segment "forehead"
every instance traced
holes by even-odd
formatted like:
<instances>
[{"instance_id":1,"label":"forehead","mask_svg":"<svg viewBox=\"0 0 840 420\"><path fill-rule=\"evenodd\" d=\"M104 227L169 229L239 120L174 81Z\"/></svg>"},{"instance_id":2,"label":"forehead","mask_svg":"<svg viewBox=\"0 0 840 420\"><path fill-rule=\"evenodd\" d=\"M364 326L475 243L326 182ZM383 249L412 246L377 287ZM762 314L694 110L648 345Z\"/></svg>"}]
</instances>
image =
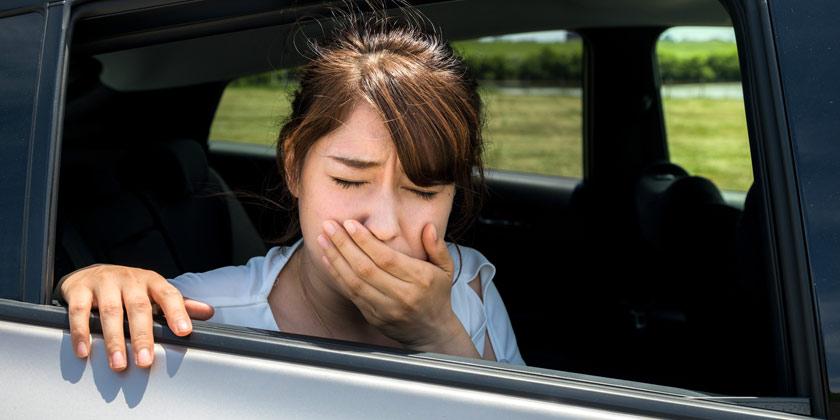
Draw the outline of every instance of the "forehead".
<instances>
[{"instance_id":1,"label":"forehead","mask_svg":"<svg viewBox=\"0 0 840 420\"><path fill-rule=\"evenodd\" d=\"M320 142L321 153L346 155L380 161L385 159L389 155L396 152L390 133L378 112L371 106L365 102L359 102L350 112L341 125L323 138Z\"/></svg>"}]
</instances>

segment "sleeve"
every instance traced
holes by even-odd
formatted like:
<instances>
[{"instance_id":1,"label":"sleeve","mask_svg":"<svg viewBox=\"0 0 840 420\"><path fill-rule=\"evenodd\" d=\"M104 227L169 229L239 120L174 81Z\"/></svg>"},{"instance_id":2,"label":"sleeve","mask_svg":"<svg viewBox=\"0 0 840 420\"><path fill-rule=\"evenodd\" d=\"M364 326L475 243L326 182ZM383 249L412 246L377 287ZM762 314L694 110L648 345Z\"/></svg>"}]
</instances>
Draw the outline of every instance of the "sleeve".
<instances>
[{"instance_id":1,"label":"sleeve","mask_svg":"<svg viewBox=\"0 0 840 420\"><path fill-rule=\"evenodd\" d=\"M520 354L514 332L507 311L500 295L496 287L490 279L485 283L482 278L483 292L483 310L487 321L486 332L489 337L498 361L521 365L526 365Z\"/></svg>"},{"instance_id":2,"label":"sleeve","mask_svg":"<svg viewBox=\"0 0 840 420\"><path fill-rule=\"evenodd\" d=\"M478 251L468 247L452 245L449 250L456 265L456 275L453 285L451 298L453 310L470 336L479 353L483 354L486 336L490 338L497 361L521 365L525 364L520 354L513 328L501 296L492 281L496 271L494 266ZM482 294L482 298L468 285L476 276L480 278Z\"/></svg>"},{"instance_id":3,"label":"sleeve","mask_svg":"<svg viewBox=\"0 0 840 420\"><path fill-rule=\"evenodd\" d=\"M204 302L214 306L232 306L246 304L256 296L260 296L265 289L266 278L271 278L264 275L266 270L264 262L266 257L252 257L245 265L224 267L201 273L186 273L167 280L179 290L184 297Z\"/></svg>"}]
</instances>

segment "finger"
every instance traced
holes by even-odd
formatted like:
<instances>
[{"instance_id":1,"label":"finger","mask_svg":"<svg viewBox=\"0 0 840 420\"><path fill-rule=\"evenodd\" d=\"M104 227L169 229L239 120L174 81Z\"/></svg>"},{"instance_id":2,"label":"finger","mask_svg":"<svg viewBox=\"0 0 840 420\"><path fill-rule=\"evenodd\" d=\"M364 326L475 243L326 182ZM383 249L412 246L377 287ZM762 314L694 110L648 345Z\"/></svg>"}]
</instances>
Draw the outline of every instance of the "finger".
<instances>
[{"instance_id":1,"label":"finger","mask_svg":"<svg viewBox=\"0 0 840 420\"><path fill-rule=\"evenodd\" d=\"M342 277L326 256L321 257L323 263L332 276L341 284L341 287L348 291L348 296L353 303L360 311L368 323L375 326L382 324L386 322L386 318L382 312L388 303L385 296L380 294L381 299L378 304L371 301L377 301L374 294L379 292L363 282L359 281L359 287L365 287L370 289L370 296L363 296L365 291L357 291L344 282Z\"/></svg>"},{"instance_id":2,"label":"finger","mask_svg":"<svg viewBox=\"0 0 840 420\"><path fill-rule=\"evenodd\" d=\"M323 235L318 235L318 242L325 252L324 259L325 264L332 270L333 274L337 281L341 282L343 287L349 292L350 298L355 303L359 298L374 306L392 305L391 299L372 284L360 278L350 265L338 251Z\"/></svg>"},{"instance_id":3,"label":"finger","mask_svg":"<svg viewBox=\"0 0 840 420\"><path fill-rule=\"evenodd\" d=\"M431 263L441 268L451 276L454 272L454 264L446 244L442 236L438 235L436 227L430 223L424 227L421 237L425 250Z\"/></svg>"},{"instance_id":4,"label":"finger","mask_svg":"<svg viewBox=\"0 0 840 420\"><path fill-rule=\"evenodd\" d=\"M125 345L123 325L123 304L121 294L118 288L102 284L96 291L97 296L98 294L99 311L106 351L111 369L115 371L122 371L127 367L127 363Z\"/></svg>"},{"instance_id":5,"label":"finger","mask_svg":"<svg viewBox=\"0 0 840 420\"><path fill-rule=\"evenodd\" d=\"M167 324L174 333L179 336L184 336L192 333L192 323L185 307L185 303L180 291L162 278L149 286L149 294L160 307L165 315Z\"/></svg>"},{"instance_id":6,"label":"finger","mask_svg":"<svg viewBox=\"0 0 840 420\"><path fill-rule=\"evenodd\" d=\"M393 249L375 237L368 229L358 222L354 220L348 220L343 223L346 230L354 242L378 267L399 279L406 280L421 277L423 269L427 267L427 263L404 254Z\"/></svg>"},{"instance_id":7,"label":"finger","mask_svg":"<svg viewBox=\"0 0 840 420\"><path fill-rule=\"evenodd\" d=\"M134 288L134 290L123 290L123 301L125 302L126 312L128 319L130 334L135 363L138 367L150 367L153 361L154 345L154 341L152 331L153 326L152 319L152 307L151 302L145 288Z\"/></svg>"},{"instance_id":8,"label":"finger","mask_svg":"<svg viewBox=\"0 0 840 420\"><path fill-rule=\"evenodd\" d=\"M382 293L392 297L396 297L404 293L409 285L405 280L394 277L380 268L358 247L345 230L332 221L327 221L324 226L327 234L331 234L331 239L333 246L320 240L318 241L331 263L340 258L352 271L355 276L370 284ZM344 264L334 266L343 268Z\"/></svg>"},{"instance_id":9,"label":"finger","mask_svg":"<svg viewBox=\"0 0 840 420\"><path fill-rule=\"evenodd\" d=\"M64 298L68 303L68 313L70 328L71 340L75 354L80 358L84 358L89 355L90 341L90 336L89 325L91 308L93 303L92 292L88 289L72 292Z\"/></svg>"},{"instance_id":10,"label":"finger","mask_svg":"<svg viewBox=\"0 0 840 420\"><path fill-rule=\"evenodd\" d=\"M206 303L191 299L185 298L184 302L188 315L189 313L190 318L205 321L213 317L215 311L213 306Z\"/></svg>"}]
</instances>

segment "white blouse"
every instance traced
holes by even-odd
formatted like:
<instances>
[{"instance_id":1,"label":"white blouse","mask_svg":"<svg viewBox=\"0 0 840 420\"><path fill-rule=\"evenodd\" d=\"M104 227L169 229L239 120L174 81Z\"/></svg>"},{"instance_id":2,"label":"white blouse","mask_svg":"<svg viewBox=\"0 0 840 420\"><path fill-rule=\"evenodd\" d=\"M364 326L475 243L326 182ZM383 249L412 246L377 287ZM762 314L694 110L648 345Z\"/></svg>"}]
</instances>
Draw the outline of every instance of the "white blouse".
<instances>
[{"instance_id":1,"label":"white blouse","mask_svg":"<svg viewBox=\"0 0 840 420\"><path fill-rule=\"evenodd\" d=\"M207 303L214 307L215 313L209 321L220 323L267 330L280 331L268 303L268 296L280 272L296 249L303 243L300 239L292 246L271 248L265 256L252 257L244 266L229 266L202 273L185 273L169 281L186 297ZM470 336L479 354L484 354L485 338L489 336L498 361L524 365L508 315L499 293L492 281L496 271L495 267L477 250L467 247L448 243L448 248L455 264L455 271L451 293L451 303L454 312ZM482 298L467 283L480 275Z\"/></svg>"}]
</instances>

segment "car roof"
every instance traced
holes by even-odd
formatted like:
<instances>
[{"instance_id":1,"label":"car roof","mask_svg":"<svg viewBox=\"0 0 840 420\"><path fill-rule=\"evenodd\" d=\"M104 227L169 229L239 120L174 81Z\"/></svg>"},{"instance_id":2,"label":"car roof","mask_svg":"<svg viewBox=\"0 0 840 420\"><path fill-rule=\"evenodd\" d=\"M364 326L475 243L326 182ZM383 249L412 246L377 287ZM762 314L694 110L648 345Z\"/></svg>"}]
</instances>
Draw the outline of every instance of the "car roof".
<instances>
[{"instance_id":1,"label":"car roof","mask_svg":"<svg viewBox=\"0 0 840 420\"><path fill-rule=\"evenodd\" d=\"M74 41L74 51L94 57L103 64L102 82L116 90L146 90L233 79L240 76L296 66L305 60L305 42L322 34L329 25L328 17L315 22L301 23L307 16L329 16L330 4L316 1L289 2L287 7L278 7L276 2L261 1L225 3L225 7L209 8L201 1L201 8L180 2L154 2L154 7L141 7L146 1L129 1L114 9L94 3L97 7L82 7L76 24L79 34ZM421 11L440 28L446 39L455 40L512 33L548 30L618 27L723 26L731 25L727 12L717 0L687 0L664 2L653 0L542 0L515 2L507 0L414 1Z\"/></svg>"}]
</instances>

